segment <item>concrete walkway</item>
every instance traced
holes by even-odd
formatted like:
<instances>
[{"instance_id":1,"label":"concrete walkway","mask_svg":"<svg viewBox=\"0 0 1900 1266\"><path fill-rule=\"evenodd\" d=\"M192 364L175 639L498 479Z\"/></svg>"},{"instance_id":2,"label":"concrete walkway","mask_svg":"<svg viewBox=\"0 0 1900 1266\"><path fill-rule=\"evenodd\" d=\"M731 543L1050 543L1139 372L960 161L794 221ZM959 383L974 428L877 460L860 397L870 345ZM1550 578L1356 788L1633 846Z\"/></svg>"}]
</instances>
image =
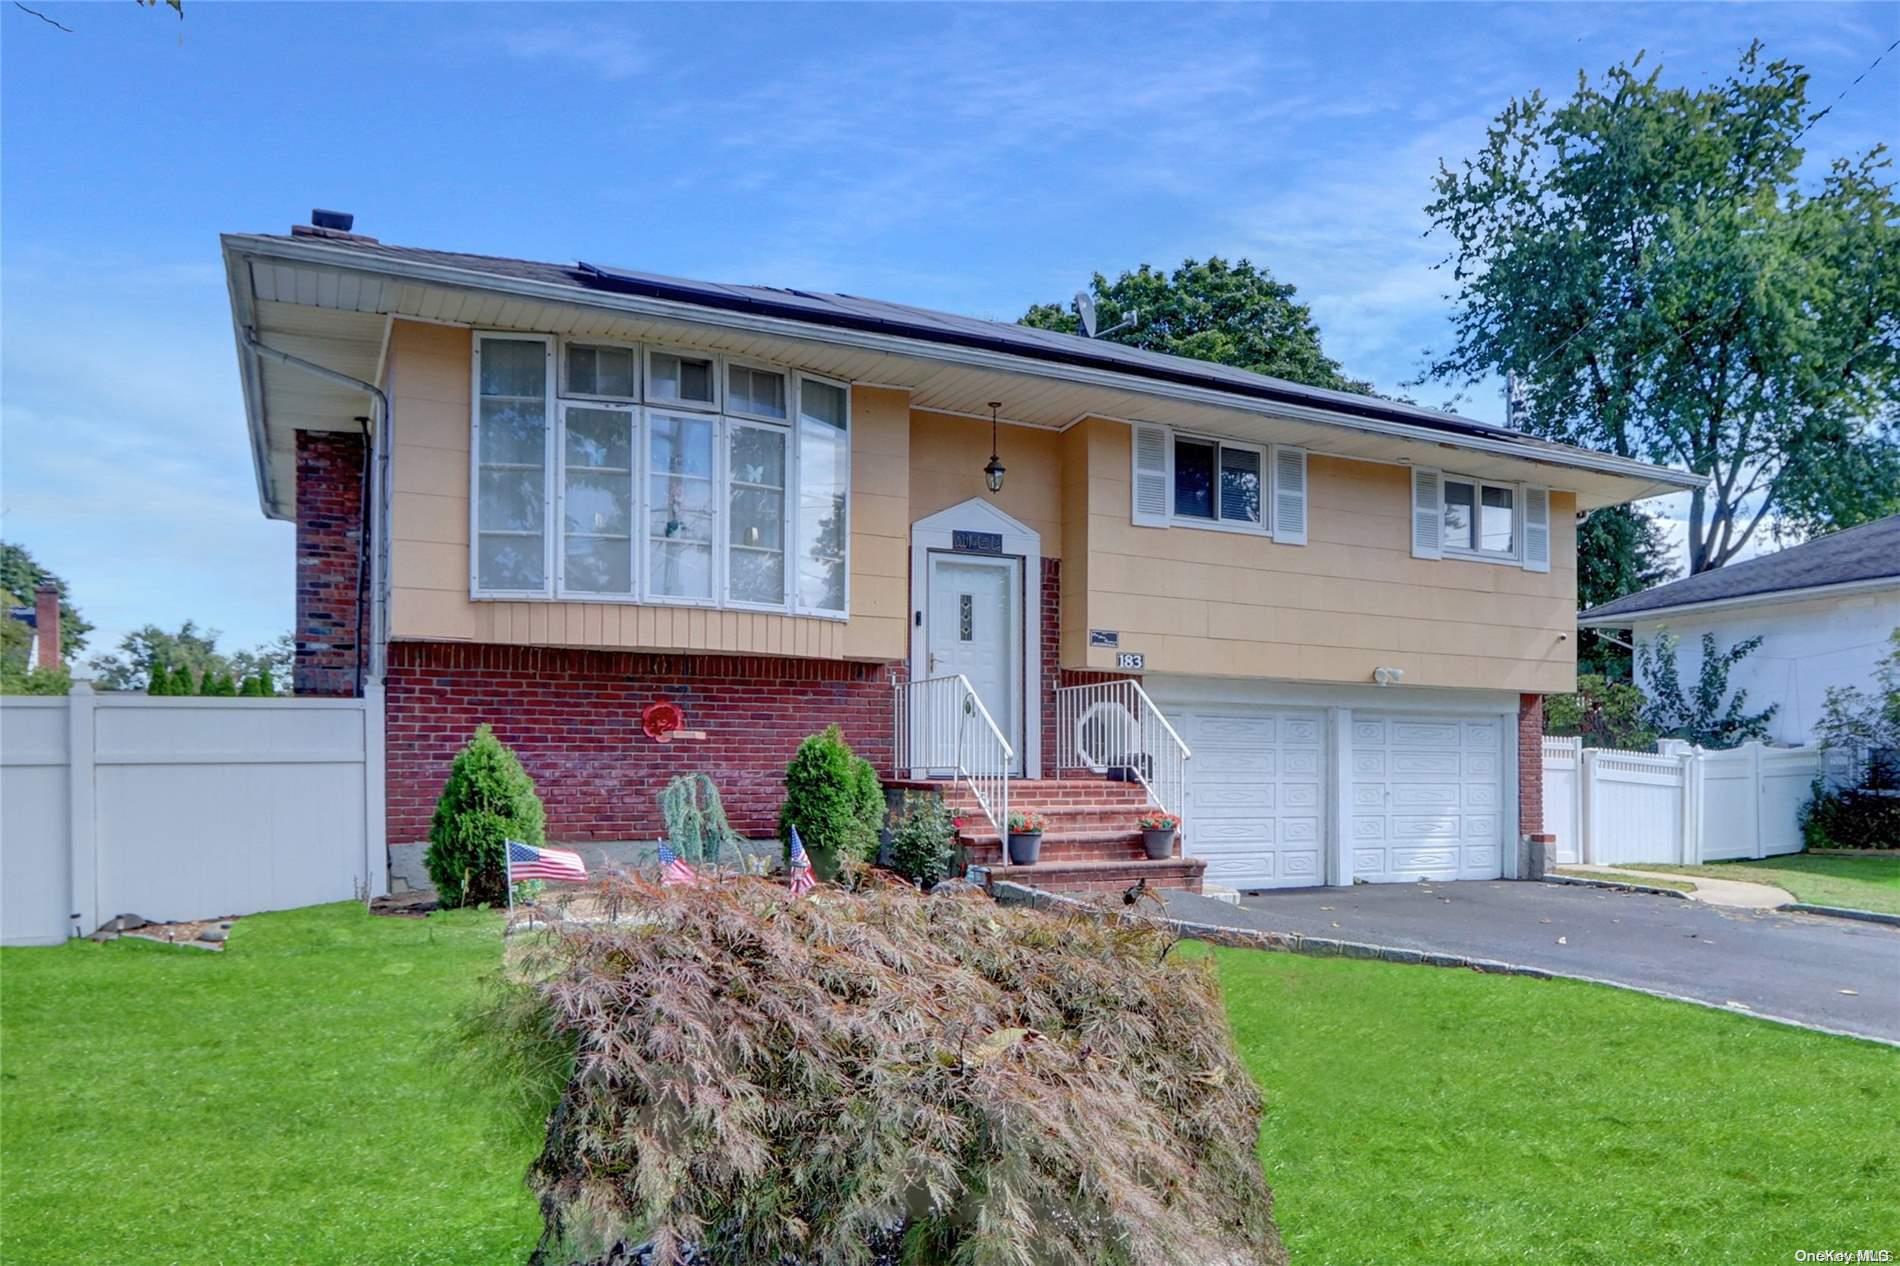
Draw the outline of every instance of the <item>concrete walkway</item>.
<instances>
[{"instance_id":1,"label":"concrete walkway","mask_svg":"<svg viewBox=\"0 0 1900 1266\"><path fill-rule=\"evenodd\" d=\"M1795 896L1781 888L1766 884L1684 874L1653 872L1607 865L1567 865L1559 873L1583 876L1596 876L1666 887L1671 882L1693 885L1690 897L1715 905L1740 909L1771 910L1796 902Z\"/></svg>"}]
</instances>

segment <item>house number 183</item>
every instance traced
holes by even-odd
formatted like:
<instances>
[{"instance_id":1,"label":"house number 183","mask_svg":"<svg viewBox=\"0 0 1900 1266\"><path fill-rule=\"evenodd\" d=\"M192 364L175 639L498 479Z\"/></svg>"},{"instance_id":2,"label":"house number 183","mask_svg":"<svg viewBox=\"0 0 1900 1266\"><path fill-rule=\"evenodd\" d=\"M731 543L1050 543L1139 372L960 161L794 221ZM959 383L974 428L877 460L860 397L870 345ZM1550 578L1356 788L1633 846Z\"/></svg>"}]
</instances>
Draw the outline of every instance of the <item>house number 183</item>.
<instances>
[{"instance_id":1,"label":"house number 183","mask_svg":"<svg viewBox=\"0 0 1900 1266\"><path fill-rule=\"evenodd\" d=\"M1143 653L1133 652L1119 652L1117 656L1117 668L1125 670L1143 670L1145 661Z\"/></svg>"}]
</instances>

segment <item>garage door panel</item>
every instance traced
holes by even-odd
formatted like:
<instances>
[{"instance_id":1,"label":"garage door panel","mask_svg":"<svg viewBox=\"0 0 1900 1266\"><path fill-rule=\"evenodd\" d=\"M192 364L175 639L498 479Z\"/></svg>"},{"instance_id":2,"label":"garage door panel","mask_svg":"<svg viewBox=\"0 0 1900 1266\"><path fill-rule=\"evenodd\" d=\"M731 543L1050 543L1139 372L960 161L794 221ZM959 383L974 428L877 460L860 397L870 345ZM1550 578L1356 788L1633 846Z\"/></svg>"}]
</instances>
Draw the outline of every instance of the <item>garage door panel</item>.
<instances>
[{"instance_id":1,"label":"garage door panel","mask_svg":"<svg viewBox=\"0 0 1900 1266\"><path fill-rule=\"evenodd\" d=\"M1237 813L1252 814L1271 810L1275 803L1275 788L1271 783L1210 782L1196 788L1196 818L1209 817L1232 816Z\"/></svg>"},{"instance_id":2,"label":"garage door panel","mask_svg":"<svg viewBox=\"0 0 1900 1266\"><path fill-rule=\"evenodd\" d=\"M1276 878L1273 872L1273 853L1248 855L1196 854L1204 857L1207 863L1203 881L1230 887L1245 888L1267 886L1265 882Z\"/></svg>"},{"instance_id":3,"label":"garage door panel","mask_svg":"<svg viewBox=\"0 0 1900 1266\"><path fill-rule=\"evenodd\" d=\"M1233 717L1205 716L1196 727L1196 748L1224 746L1264 747L1276 742L1276 721L1268 717Z\"/></svg>"},{"instance_id":4,"label":"garage door panel","mask_svg":"<svg viewBox=\"0 0 1900 1266\"><path fill-rule=\"evenodd\" d=\"M1284 817L1279 820L1280 836L1281 841L1288 844L1317 843L1320 837L1320 823L1316 815L1312 817Z\"/></svg>"},{"instance_id":5,"label":"garage door panel","mask_svg":"<svg viewBox=\"0 0 1900 1266\"><path fill-rule=\"evenodd\" d=\"M1271 844L1275 837L1277 824L1272 820L1253 817L1241 818L1204 818L1197 816L1194 821L1195 825L1194 835L1198 845L1203 844L1210 848L1231 851L1228 846L1234 845Z\"/></svg>"},{"instance_id":6,"label":"garage door panel","mask_svg":"<svg viewBox=\"0 0 1900 1266\"><path fill-rule=\"evenodd\" d=\"M1240 713L1183 714L1180 721L1194 754L1189 769L1191 783L1185 851L1207 860L1206 881L1244 889L1320 884L1324 881L1322 806L1324 793L1324 716L1319 714L1277 710Z\"/></svg>"},{"instance_id":7,"label":"garage door panel","mask_svg":"<svg viewBox=\"0 0 1900 1266\"><path fill-rule=\"evenodd\" d=\"M1393 778L1422 777L1457 779L1461 771L1461 755L1456 749L1444 752L1393 751L1389 761Z\"/></svg>"},{"instance_id":8,"label":"garage door panel","mask_svg":"<svg viewBox=\"0 0 1900 1266\"><path fill-rule=\"evenodd\" d=\"M1456 782L1450 783L1432 782L1412 784L1398 783L1391 788L1391 803L1395 809L1414 811L1426 809L1440 809L1455 810L1461 806L1460 786Z\"/></svg>"},{"instance_id":9,"label":"garage door panel","mask_svg":"<svg viewBox=\"0 0 1900 1266\"><path fill-rule=\"evenodd\" d=\"M1311 886L1321 884L1323 880L1319 850L1312 849L1296 851L1291 850L1280 852L1282 878Z\"/></svg>"},{"instance_id":10,"label":"garage door panel","mask_svg":"<svg viewBox=\"0 0 1900 1266\"><path fill-rule=\"evenodd\" d=\"M1410 878L1425 877L1451 879L1457 877L1460 859L1460 850L1454 846L1441 848L1419 847L1395 847L1389 850L1391 873Z\"/></svg>"},{"instance_id":11,"label":"garage door panel","mask_svg":"<svg viewBox=\"0 0 1900 1266\"><path fill-rule=\"evenodd\" d=\"M1456 749L1460 739L1459 727L1454 724L1412 721L1395 721L1390 724L1390 745L1395 748L1409 747L1450 748Z\"/></svg>"},{"instance_id":12,"label":"garage door panel","mask_svg":"<svg viewBox=\"0 0 1900 1266\"><path fill-rule=\"evenodd\" d=\"M1504 728L1500 720L1395 716L1354 719L1353 785L1355 877L1376 882L1405 882L1420 879L1493 878L1501 874Z\"/></svg>"}]
</instances>

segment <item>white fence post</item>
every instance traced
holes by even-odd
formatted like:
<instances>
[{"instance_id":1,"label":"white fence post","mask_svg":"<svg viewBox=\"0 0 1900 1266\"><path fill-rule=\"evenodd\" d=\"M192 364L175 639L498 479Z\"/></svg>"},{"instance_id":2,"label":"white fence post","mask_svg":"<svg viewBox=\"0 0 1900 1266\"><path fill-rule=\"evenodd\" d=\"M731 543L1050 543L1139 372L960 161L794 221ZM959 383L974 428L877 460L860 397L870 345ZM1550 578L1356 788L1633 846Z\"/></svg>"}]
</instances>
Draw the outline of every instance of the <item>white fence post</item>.
<instances>
[{"instance_id":1,"label":"white fence post","mask_svg":"<svg viewBox=\"0 0 1900 1266\"><path fill-rule=\"evenodd\" d=\"M1581 749L1577 764L1577 788L1579 835L1579 853L1582 864L1596 864L1598 848L1593 834L1598 815L1595 811L1597 749Z\"/></svg>"},{"instance_id":2,"label":"white fence post","mask_svg":"<svg viewBox=\"0 0 1900 1266\"><path fill-rule=\"evenodd\" d=\"M1765 838L1761 809L1766 790L1762 775L1762 762L1763 744L1758 741L1751 741L1743 745L1749 759L1749 782L1753 793L1750 799L1750 824L1754 857L1759 860L1765 856Z\"/></svg>"},{"instance_id":3,"label":"white fence post","mask_svg":"<svg viewBox=\"0 0 1900 1266\"><path fill-rule=\"evenodd\" d=\"M386 818L385 717L385 687L379 679L365 682L363 697L364 745L364 806L365 894L368 899L387 896L389 871Z\"/></svg>"},{"instance_id":4,"label":"white fence post","mask_svg":"<svg viewBox=\"0 0 1900 1266\"><path fill-rule=\"evenodd\" d=\"M69 851L71 936L89 936L98 927L97 894L97 825L94 781L96 696L88 682L74 682L68 696Z\"/></svg>"}]
</instances>

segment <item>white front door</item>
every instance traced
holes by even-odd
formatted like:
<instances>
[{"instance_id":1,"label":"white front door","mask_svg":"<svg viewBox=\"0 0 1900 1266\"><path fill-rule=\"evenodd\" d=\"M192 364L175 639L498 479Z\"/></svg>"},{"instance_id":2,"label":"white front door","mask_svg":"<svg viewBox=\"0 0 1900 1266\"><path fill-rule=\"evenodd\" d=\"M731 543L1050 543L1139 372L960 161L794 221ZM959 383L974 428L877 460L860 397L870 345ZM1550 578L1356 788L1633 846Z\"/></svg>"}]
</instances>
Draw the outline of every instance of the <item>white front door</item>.
<instances>
[{"instance_id":1,"label":"white front door","mask_svg":"<svg viewBox=\"0 0 1900 1266\"><path fill-rule=\"evenodd\" d=\"M926 630L926 676L935 678L964 675L1016 752L1016 772L1021 773L1024 750L1022 731L1020 560L1009 557L987 557L934 553L930 554Z\"/></svg>"}]
</instances>

